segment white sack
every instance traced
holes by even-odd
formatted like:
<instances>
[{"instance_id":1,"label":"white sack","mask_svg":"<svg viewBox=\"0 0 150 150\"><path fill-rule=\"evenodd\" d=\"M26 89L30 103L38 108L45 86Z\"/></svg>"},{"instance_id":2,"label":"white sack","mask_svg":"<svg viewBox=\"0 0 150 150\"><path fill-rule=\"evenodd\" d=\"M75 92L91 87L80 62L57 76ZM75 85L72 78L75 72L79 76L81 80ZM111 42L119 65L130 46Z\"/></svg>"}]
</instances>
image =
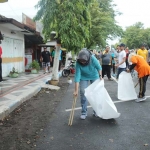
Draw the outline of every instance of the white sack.
<instances>
[{"instance_id":1,"label":"white sack","mask_svg":"<svg viewBox=\"0 0 150 150\"><path fill-rule=\"evenodd\" d=\"M118 113L116 108L109 95L104 86L104 80L101 80L99 79L97 80L86 88L85 91L85 95L86 97L93 109L100 118L107 119L118 118L120 115L120 113Z\"/></svg>"},{"instance_id":2,"label":"white sack","mask_svg":"<svg viewBox=\"0 0 150 150\"><path fill-rule=\"evenodd\" d=\"M123 72L119 75L118 86L118 99L121 100L125 101L137 99L137 95L135 90L133 81L130 73L128 73L124 71L125 72Z\"/></svg>"}]
</instances>

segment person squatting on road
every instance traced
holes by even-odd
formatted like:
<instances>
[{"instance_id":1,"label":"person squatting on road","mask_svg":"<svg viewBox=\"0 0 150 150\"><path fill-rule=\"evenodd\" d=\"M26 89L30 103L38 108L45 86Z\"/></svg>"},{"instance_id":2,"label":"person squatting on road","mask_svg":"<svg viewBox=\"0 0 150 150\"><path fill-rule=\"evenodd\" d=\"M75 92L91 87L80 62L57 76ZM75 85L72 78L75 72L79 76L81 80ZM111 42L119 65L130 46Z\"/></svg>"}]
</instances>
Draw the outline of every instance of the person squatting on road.
<instances>
[{"instance_id":1,"label":"person squatting on road","mask_svg":"<svg viewBox=\"0 0 150 150\"><path fill-rule=\"evenodd\" d=\"M90 81L90 83L92 83L96 80L100 78L102 81L102 77L101 70L102 70L101 66L99 62L94 55L90 54L92 53L86 49L82 49L79 53L77 59L76 66L75 81L75 85L74 96L78 96L78 92L79 86L80 84L80 93L81 105L82 109L81 112L81 116L80 118L84 120L85 118L86 120L87 112L87 100L85 96L84 97L85 90L88 86ZM93 115L97 116L95 112L94 111Z\"/></svg>"},{"instance_id":2,"label":"person squatting on road","mask_svg":"<svg viewBox=\"0 0 150 150\"><path fill-rule=\"evenodd\" d=\"M125 44L121 43L123 44L120 44L120 50L118 58L118 62L119 61L117 65L115 66L118 67L118 71L116 79L117 78L118 79L121 72L126 71L126 62L125 64L126 60L126 55L125 48Z\"/></svg>"},{"instance_id":3,"label":"person squatting on road","mask_svg":"<svg viewBox=\"0 0 150 150\"><path fill-rule=\"evenodd\" d=\"M140 88L138 98L136 101L136 102L140 102L146 100L145 94L146 90L146 84L148 77L150 74L150 67L143 57L140 56L135 54L136 53L132 53L129 55L128 62L133 64L129 67L131 68L127 70L127 72L131 72L132 69L134 69L138 72L139 82Z\"/></svg>"}]
</instances>

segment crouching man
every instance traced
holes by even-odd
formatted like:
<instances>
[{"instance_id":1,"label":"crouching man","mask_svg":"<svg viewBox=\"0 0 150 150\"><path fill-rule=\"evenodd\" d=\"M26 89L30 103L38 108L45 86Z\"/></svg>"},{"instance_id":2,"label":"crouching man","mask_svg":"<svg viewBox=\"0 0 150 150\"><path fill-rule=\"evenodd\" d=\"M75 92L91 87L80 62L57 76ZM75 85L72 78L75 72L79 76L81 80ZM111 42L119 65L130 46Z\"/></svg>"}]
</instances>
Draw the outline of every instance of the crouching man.
<instances>
[{"instance_id":1,"label":"crouching man","mask_svg":"<svg viewBox=\"0 0 150 150\"><path fill-rule=\"evenodd\" d=\"M150 67L146 61L145 61L143 57L140 56L135 54L136 53L131 53L128 58L128 62L131 63L132 63L132 64L128 70L127 71L127 72L131 72L132 69L134 69L138 72L139 82L140 88L138 98L136 101L136 102L140 102L146 100L145 94L146 90L146 84L148 77L150 74Z\"/></svg>"}]
</instances>

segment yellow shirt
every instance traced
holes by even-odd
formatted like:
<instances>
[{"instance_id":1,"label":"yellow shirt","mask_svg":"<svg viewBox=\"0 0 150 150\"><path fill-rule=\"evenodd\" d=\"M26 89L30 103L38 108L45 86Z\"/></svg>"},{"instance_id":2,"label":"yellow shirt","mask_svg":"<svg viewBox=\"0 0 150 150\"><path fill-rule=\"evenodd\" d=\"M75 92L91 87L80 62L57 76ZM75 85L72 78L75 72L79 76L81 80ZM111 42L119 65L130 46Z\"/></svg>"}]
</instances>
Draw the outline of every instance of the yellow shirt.
<instances>
[{"instance_id":1,"label":"yellow shirt","mask_svg":"<svg viewBox=\"0 0 150 150\"><path fill-rule=\"evenodd\" d=\"M147 62L148 51L146 49L144 50L139 49L137 52L137 55L139 55L143 57L145 61L146 60Z\"/></svg>"}]
</instances>

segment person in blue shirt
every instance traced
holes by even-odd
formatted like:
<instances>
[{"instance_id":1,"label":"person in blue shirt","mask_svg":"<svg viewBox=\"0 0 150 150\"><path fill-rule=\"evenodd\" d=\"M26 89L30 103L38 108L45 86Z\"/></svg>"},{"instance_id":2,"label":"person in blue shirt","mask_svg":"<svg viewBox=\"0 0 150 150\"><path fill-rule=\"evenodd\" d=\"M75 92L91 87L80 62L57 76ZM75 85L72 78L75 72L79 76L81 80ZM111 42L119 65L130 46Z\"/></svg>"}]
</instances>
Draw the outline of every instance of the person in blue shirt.
<instances>
[{"instance_id":1,"label":"person in blue shirt","mask_svg":"<svg viewBox=\"0 0 150 150\"><path fill-rule=\"evenodd\" d=\"M58 70L60 71L61 70L62 58L62 50L60 49L59 62L59 66ZM54 48L52 52L53 62L54 64L55 51L56 48Z\"/></svg>"},{"instance_id":2,"label":"person in blue shirt","mask_svg":"<svg viewBox=\"0 0 150 150\"><path fill-rule=\"evenodd\" d=\"M75 83L74 96L78 96L78 90L80 85L80 95L82 111L81 112L81 119L86 119L87 113L87 100L85 96L84 97L85 90L88 86L90 81L90 83L92 83L96 80L100 78L102 81L102 70L101 66L99 62L91 53L91 52L86 49L82 49L79 53L77 58L75 76ZM94 111L94 115L97 116L95 113Z\"/></svg>"}]
</instances>

